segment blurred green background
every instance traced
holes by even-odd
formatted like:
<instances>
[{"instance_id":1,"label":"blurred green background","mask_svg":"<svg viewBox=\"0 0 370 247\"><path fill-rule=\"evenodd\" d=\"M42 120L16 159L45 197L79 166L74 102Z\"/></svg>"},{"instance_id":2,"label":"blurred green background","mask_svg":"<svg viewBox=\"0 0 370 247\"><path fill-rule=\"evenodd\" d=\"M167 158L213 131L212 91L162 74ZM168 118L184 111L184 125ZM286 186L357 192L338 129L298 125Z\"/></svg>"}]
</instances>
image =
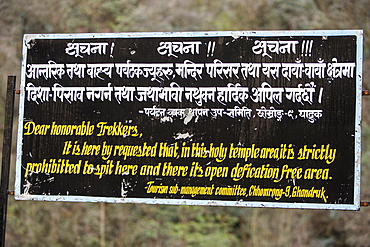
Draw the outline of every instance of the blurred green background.
<instances>
[{"instance_id":1,"label":"blurred green background","mask_svg":"<svg viewBox=\"0 0 370 247\"><path fill-rule=\"evenodd\" d=\"M6 240L6 246L174 246L224 246L370 246L370 208L363 208L358 212L311 210L217 207L177 206L129 204L77 203L15 201L11 195L9 201ZM27 33L140 32L266 30L358 29L364 29L363 89L370 89L369 71L370 61L370 0L0 0L0 81L1 85L0 104L4 106L7 76L15 74L20 81L20 66L22 58L22 35ZM370 201L370 113L370 97L363 100L361 201ZM13 157L10 189L14 189L14 154ZM0 107L0 126L3 130L4 107Z\"/></svg>"}]
</instances>

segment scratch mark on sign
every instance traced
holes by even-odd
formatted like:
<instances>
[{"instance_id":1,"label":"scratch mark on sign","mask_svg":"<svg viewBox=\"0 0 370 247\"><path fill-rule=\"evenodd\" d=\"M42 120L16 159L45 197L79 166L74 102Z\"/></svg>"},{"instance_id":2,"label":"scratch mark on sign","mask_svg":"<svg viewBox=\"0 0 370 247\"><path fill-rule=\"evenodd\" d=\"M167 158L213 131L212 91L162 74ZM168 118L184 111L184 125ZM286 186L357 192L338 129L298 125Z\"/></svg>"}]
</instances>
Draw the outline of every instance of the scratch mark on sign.
<instances>
[{"instance_id":1,"label":"scratch mark on sign","mask_svg":"<svg viewBox=\"0 0 370 247\"><path fill-rule=\"evenodd\" d=\"M194 115L194 114L191 109L186 109L185 112L184 112L186 116L185 116L184 120L184 124L187 125L192 119Z\"/></svg>"}]
</instances>

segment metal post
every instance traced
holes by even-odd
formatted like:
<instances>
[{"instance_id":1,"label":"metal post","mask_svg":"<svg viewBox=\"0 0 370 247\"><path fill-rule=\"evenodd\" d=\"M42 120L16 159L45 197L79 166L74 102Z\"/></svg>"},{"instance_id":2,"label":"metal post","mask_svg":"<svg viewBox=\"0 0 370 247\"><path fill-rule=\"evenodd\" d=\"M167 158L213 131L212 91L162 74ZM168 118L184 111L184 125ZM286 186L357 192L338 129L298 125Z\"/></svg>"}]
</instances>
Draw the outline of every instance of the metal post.
<instances>
[{"instance_id":1,"label":"metal post","mask_svg":"<svg viewBox=\"0 0 370 247\"><path fill-rule=\"evenodd\" d=\"M8 194L9 178L10 164L12 141L13 119L14 103L16 76L8 76L7 90L6 99L5 111L4 130L3 142L2 157L1 182L0 189L0 212L1 216L0 221L1 237L0 241L1 247L5 245L6 219L7 214Z\"/></svg>"}]
</instances>

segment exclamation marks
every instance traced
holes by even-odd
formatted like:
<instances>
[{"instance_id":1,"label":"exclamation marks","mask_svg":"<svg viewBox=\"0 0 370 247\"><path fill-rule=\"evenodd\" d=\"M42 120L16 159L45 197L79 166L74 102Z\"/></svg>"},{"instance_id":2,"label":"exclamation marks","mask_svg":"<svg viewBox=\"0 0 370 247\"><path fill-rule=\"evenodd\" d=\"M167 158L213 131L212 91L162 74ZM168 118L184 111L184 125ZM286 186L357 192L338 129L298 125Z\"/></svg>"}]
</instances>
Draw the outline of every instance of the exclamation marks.
<instances>
[{"instance_id":1,"label":"exclamation marks","mask_svg":"<svg viewBox=\"0 0 370 247\"><path fill-rule=\"evenodd\" d=\"M312 54L313 40L303 40L301 50L302 56L306 56L307 58L307 56L311 57Z\"/></svg>"},{"instance_id":2,"label":"exclamation marks","mask_svg":"<svg viewBox=\"0 0 370 247\"><path fill-rule=\"evenodd\" d=\"M213 56L214 54L215 49L216 45L216 42L214 41L209 41L207 45L207 57Z\"/></svg>"},{"instance_id":3,"label":"exclamation marks","mask_svg":"<svg viewBox=\"0 0 370 247\"><path fill-rule=\"evenodd\" d=\"M112 42L110 50L110 57L113 58L113 52L115 44L116 43Z\"/></svg>"}]
</instances>

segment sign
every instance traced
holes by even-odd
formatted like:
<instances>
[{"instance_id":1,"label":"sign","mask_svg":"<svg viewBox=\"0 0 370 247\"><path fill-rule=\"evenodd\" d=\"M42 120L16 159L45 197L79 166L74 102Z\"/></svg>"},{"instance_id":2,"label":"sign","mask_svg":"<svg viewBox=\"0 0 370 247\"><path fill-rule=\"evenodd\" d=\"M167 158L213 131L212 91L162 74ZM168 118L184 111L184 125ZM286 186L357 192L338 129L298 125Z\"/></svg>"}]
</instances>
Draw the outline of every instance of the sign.
<instances>
[{"instance_id":1,"label":"sign","mask_svg":"<svg viewBox=\"0 0 370 247\"><path fill-rule=\"evenodd\" d=\"M312 31L168 33L64 34L24 35L16 177L16 199L24 200L71 201L232 206L358 210L360 201L360 135L362 48L362 30L350 31Z\"/></svg>"}]
</instances>

